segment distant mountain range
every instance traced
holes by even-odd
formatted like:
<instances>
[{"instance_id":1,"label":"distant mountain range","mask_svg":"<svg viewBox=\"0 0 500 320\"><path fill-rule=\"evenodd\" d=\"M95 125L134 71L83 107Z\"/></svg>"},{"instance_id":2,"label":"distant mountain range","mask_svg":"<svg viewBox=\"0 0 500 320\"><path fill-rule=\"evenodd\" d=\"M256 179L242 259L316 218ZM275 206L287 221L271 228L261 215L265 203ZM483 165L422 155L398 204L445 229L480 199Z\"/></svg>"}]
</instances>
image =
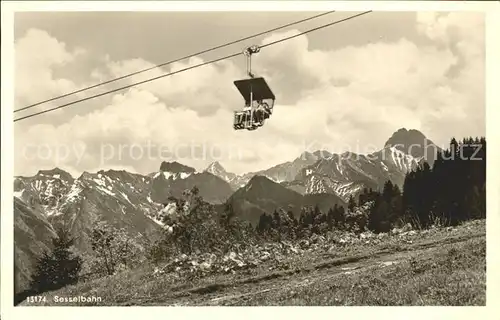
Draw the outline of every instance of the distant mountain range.
<instances>
[{"instance_id":1,"label":"distant mountain range","mask_svg":"<svg viewBox=\"0 0 500 320\"><path fill-rule=\"evenodd\" d=\"M243 187L255 176L263 176L269 179L303 195L312 194L335 194L346 202L350 195L356 195L365 188L378 189L386 180L390 180L402 187L406 173L424 161L430 162L431 166L435 158L435 152L440 149L430 140L417 130L400 129L389 138L382 149L369 155L360 155L349 152L341 154L333 154L325 150L320 150L313 152L304 152L292 161L277 165L266 170L238 175L226 171L220 163L216 162L212 163L205 171L217 176L231 185L233 191Z\"/></svg>"},{"instance_id":2,"label":"distant mountain range","mask_svg":"<svg viewBox=\"0 0 500 320\"><path fill-rule=\"evenodd\" d=\"M76 243L78 250L89 251L89 234L91 222L97 219L106 221L110 224L124 229L131 235L141 234L154 239L162 228L161 215L166 214L171 197L180 197L185 190L197 186L204 200L220 207L226 203L231 203L237 215L255 225L263 212L270 212L279 208L292 211L296 217L304 205L317 205L325 211L337 204L345 205L351 195L355 196L365 188L379 188L388 179L401 186L406 173L424 161L434 162L433 143L417 130L400 129L389 138L382 149L369 155L357 155L352 153L332 154L327 151L304 152L294 160L277 165L266 170L238 175L226 171L219 162L214 162L201 172L177 162L162 162L158 171L145 175L113 170L91 173L85 172L76 179L60 168L40 171L33 177L14 177L15 254L16 284L17 292L25 287L37 256L51 245L51 239L55 236L54 225L63 224L77 237Z\"/></svg>"}]
</instances>

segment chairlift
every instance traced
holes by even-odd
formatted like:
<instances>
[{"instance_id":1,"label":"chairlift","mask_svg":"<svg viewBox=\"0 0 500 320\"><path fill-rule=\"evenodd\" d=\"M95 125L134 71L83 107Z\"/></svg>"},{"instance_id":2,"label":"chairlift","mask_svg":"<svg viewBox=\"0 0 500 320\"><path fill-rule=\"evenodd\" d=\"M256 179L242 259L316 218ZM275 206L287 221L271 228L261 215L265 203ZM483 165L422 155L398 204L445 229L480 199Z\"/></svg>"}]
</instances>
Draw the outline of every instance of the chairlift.
<instances>
[{"instance_id":1,"label":"chairlift","mask_svg":"<svg viewBox=\"0 0 500 320\"><path fill-rule=\"evenodd\" d=\"M275 96L263 77L255 77L251 70L251 62L252 54L258 53L261 49L257 46L253 46L246 48L243 52L247 59L247 73L250 77L246 79L234 81L234 83L241 95L243 96L245 103L243 110L234 112L234 124L233 126L235 130L247 129L248 130L254 130L262 126L266 120L271 116L273 109L275 100Z\"/></svg>"}]
</instances>

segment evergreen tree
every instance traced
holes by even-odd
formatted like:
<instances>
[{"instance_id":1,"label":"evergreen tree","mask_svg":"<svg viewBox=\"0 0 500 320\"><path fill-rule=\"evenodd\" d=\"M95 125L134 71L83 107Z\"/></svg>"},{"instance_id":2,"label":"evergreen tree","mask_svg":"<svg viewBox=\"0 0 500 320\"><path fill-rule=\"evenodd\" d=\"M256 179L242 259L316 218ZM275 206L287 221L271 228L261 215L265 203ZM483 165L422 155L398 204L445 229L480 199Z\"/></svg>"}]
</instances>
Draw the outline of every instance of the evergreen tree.
<instances>
[{"instance_id":1,"label":"evergreen tree","mask_svg":"<svg viewBox=\"0 0 500 320\"><path fill-rule=\"evenodd\" d=\"M30 285L31 289L36 293L42 293L48 291L55 290L70 284L75 284L78 280L78 275L82 266L82 259L78 256L74 255L71 249L74 244L74 239L70 236L69 232L61 228L57 228L57 237L52 240L53 248L51 253L44 252L37 262Z\"/></svg>"},{"instance_id":2,"label":"evergreen tree","mask_svg":"<svg viewBox=\"0 0 500 320\"><path fill-rule=\"evenodd\" d=\"M363 188L363 191L359 194L358 198L358 202L361 207L366 201L367 200L365 200L368 193L368 189L367 188Z\"/></svg>"},{"instance_id":3,"label":"evergreen tree","mask_svg":"<svg viewBox=\"0 0 500 320\"><path fill-rule=\"evenodd\" d=\"M467 210L468 214L468 219L478 219L483 217L482 207L481 202L481 196L479 188L477 186L473 186L475 187L470 188L467 193L465 198L464 205Z\"/></svg>"},{"instance_id":4,"label":"evergreen tree","mask_svg":"<svg viewBox=\"0 0 500 320\"><path fill-rule=\"evenodd\" d=\"M330 230L335 226L334 215L335 209L336 211L338 206L336 203L333 208L331 208L328 210L326 218L327 220L328 229L330 229Z\"/></svg>"},{"instance_id":5,"label":"evergreen tree","mask_svg":"<svg viewBox=\"0 0 500 320\"><path fill-rule=\"evenodd\" d=\"M368 220L368 228L374 232L388 232L391 226L388 217L389 205L385 200L383 196L379 196L376 200L370 212Z\"/></svg>"},{"instance_id":6,"label":"evergreen tree","mask_svg":"<svg viewBox=\"0 0 500 320\"><path fill-rule=\"evenodd\" d=\"M313 222L320 217L321 213L321 212L318 205L315 205L314 209L314 213L313 214L314 218Z\"/></svg>"},{"instance_id":7,"label":"evergreen tree","mask_svg":"<svg viewBox=\"0 0 500 320\"><path fill-rule=\"evenodd\" d=\"M348 204L348 208L350 212L354 212L355 206L356 208L356 203L354 197L351 195L349 198Z\"/></svg>"},{"instance_id":8,"label":"evergreen tree","mask_svg":"<svg viewBox=\"0 0 500 320\"><path fill-rule=\"evenodd\" d=\"M336 203L332 211L332 215L333 225L338 229L343 229L343 228L345 221L345 211L343 206L338 206Z\"/></svg>"},{"instance_id":9,"label":"evergreen tree","mask_svg":"<svg viewBox=\"0 0 500 320\"><path fill-rule=\"evenodd\" d=\"M374 192L370 187L370 189L364 188L363 192L359 195L359 206L363 206L366 203L375 201L376 197L378 196L378 192Z\"/></svg>"},{"instance_id":10,"label":"evergreen tree","mask_svg":"<svg viewBox=\"0 0 500 320\"><path fill-rule=\"evenodd\" d=\"M368 215L368 229L372 230L375 232L387 232L398 220L401 216L403 211L403 199L399 187L389 180L384 183L382 193L377 195ZM405 185L409 184L410 179L406 178Z\"/></svg>"},{"instance_id":11,"label":"evergreen tree","mask_svg":"<svg viewBox=\"0 0 500 320\"><path fill-rule=\"evenodd\" d=\"M235 217L236 214L235 213L232 203L228 202L227 202L224 207L224 211L222 215L222 223L225 227L229 227L231 219Z\"/></svg>"},{"instance_id":12,"label":"evergreen tree","mask_svg":"<svg viewBox=\"0 0 500 320\"><path fill-rule=\"evenodd\" d=\"M272 217L268 216L265 212L263 213L262 213L259 219L259 222L257 226L257 231L261 234L263 234L270 230L272 226Z\"/></svg>"}]
</instances>

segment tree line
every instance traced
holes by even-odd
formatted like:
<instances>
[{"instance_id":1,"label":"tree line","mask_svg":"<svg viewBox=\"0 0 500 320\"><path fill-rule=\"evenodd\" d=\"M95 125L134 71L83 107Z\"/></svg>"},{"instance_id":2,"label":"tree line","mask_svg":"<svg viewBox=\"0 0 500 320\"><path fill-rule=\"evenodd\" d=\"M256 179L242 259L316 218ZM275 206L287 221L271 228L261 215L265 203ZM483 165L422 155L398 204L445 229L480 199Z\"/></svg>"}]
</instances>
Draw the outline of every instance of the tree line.
<instances>
[{"instance_id":1,"label":"tree line","mask_svg":"<svg viewBox=\"0 0 500 320\"><path fill-rule=\"evenodd\" d=\"M432 167L428 163L424 162L406 175L402 190L389 180L385 182L381 190L365 189L359 195L357 200L351 196L346 208L336 205L326 213L322 213L317 207L303 209L297 221L290 212L285 220L276 210L273 214L261 214L257 230L261 234L277 232L284 233L294 230L297 235L307 234L307 230L313 233L321 233L332 228L344 230L357 231L370 230L374 232L387 232L393 228L409 223L415 228L426 228L432 225L441 225L454 226L464 221L472 219L481 219L486 217L486 141L484 137L478 138L468 137L459 142L454 137L450 142L449 148L437 151L435 160Z\"/></svg>"}]
</instances>

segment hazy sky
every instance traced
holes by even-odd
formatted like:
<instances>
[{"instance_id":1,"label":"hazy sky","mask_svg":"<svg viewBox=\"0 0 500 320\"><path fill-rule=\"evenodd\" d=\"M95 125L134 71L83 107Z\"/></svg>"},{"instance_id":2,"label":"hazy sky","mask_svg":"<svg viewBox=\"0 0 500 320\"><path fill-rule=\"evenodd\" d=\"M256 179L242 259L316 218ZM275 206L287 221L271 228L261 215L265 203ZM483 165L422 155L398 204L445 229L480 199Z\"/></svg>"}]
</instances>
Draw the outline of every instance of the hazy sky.
<instances>
[{"instance_id":1,"label":"hazy sky","mask_svg":"<svg viewBox=\"0 0 500 320\"><path fill-rule=\"evenodd\" d=\"M245 59L241 56L192 70L15 123L15 175L32 175L40 169L60 167L76 175L84 171L114 168L146 173L158 170L161 160L170 161L174 159L201 170L214 160L218 160L230 171L238 173L263 169L282 162L292 160L305 150L327 149L333 152L351 151L365 153L381 147L393 132L402 127L418 129L438 144L446 144L451 137L485 135L484 19L481 13L392 13L376 12L263 49L253 59L254 72L265 77L277 97L274 113L265 126L255 131L233 131L232 124L234 111L242 108L242 99L233 84L234 80L245 78ZM49 98L108 79L123 75L316 14L312 12L266 13L60 13L19 13L15 15L16 109ZM297 26L111 84L105 87L36 107L15 116L20 116L164 73L242 50L247 45L267 43L354 14L346 12L337 12Z\"/></svg>"}]
</instances>

